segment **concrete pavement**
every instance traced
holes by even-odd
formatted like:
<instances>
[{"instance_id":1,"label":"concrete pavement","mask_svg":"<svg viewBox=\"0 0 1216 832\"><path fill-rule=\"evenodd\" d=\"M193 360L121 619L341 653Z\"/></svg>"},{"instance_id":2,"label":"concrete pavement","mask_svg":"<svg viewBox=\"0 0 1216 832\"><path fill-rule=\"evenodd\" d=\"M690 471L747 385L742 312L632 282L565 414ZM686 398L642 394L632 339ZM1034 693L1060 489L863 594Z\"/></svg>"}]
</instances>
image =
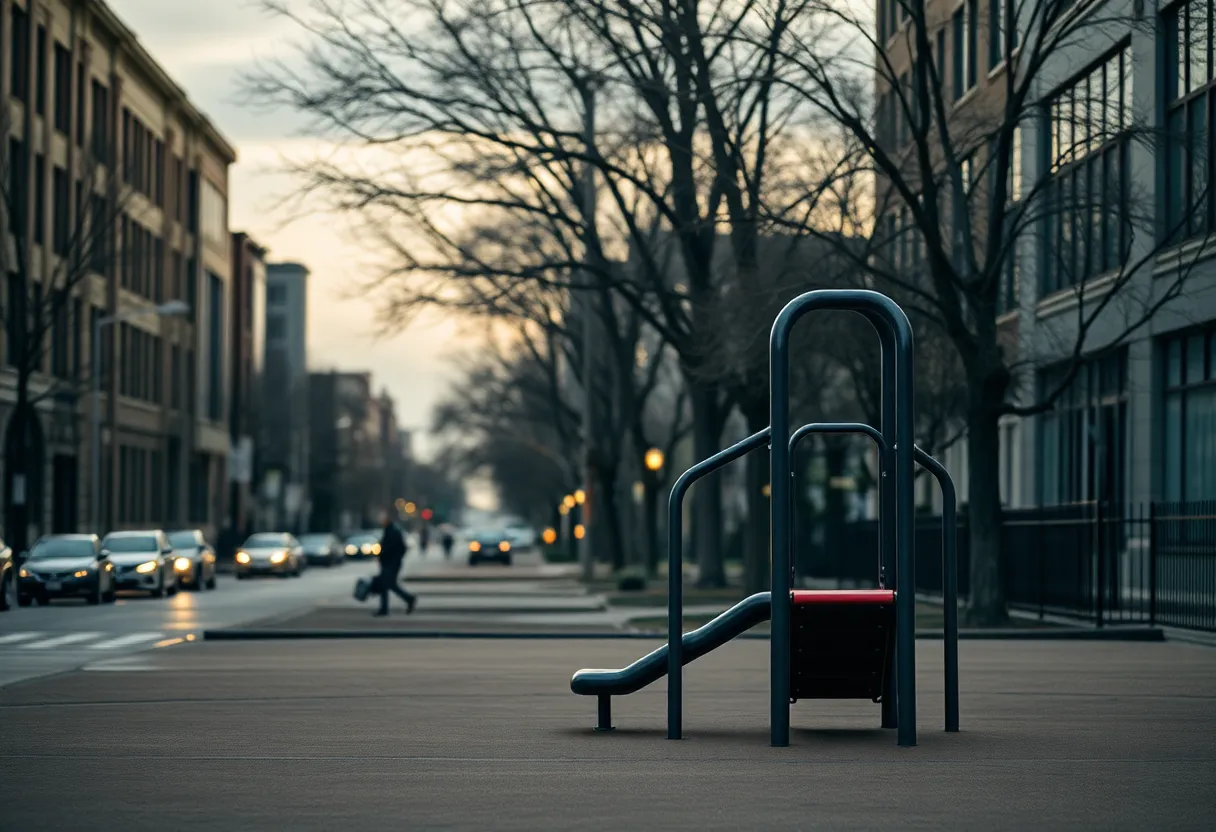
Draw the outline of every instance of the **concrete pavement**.
<instances>
[{"instance_id":1,"label":"concrete pavement","mask_svg":"<svg viewBox=\"0 0 1216 832\"><path fill-rule=\"evenodd\" d=\"M615 702L616 733L594 734L595 702L568 693L569 676L581 666L619 666L650 648L639 642L432 641L191 643L154 651L142 671L64 675L0 689L0 828L9 831L92 828L104 830L381 828L470 830L610 829L733 830L914 828L1001 829L1211 829L1216 822L1216 651L1179 644L975 642L961 644L963 734L941 733L940 643L918 646L920 747L901 750L878 724L878 707L865 702L807 702L793 706L793 746L774 750L767 745L767 643L733 643L688 666L685 741L665 741L663 684Z\"/></svg>"}]
</instances>

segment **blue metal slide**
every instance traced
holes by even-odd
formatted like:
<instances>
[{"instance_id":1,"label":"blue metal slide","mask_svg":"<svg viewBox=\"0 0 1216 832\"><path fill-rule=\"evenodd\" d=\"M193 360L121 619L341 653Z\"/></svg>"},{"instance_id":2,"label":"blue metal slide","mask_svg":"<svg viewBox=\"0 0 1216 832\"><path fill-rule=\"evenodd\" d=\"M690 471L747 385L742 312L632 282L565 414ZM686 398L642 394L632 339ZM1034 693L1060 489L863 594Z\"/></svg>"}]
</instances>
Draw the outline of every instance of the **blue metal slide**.
<instances>
[{"instance_id":1,"label":"blue metal slide","mask_svg":"<svg viewBox=\"0 0 1216 832\"><path fill-rule=\"evenodd\" d=\"M684 634L682 638L683 665L688 663L719 647L754 626L771 618L771 593L761 592L748 597L696 630ZM621 669L583 669L576 672L571 681L571 691L581 695L616 696L630 694L662 678L668 671L668 649L665 645Z\"/></svg>"}]
</instances>

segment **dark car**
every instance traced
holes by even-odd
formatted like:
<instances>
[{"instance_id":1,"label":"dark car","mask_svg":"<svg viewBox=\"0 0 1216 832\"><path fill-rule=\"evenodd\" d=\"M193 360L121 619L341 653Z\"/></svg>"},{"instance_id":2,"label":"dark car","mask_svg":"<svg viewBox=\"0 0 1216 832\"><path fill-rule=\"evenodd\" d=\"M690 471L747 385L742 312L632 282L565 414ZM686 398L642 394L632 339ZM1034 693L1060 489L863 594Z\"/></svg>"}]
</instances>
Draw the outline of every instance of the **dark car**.
<instances>
[{"instance_id":1,"label":"dark car","mask_svg":"<svg viewBox=\"0 0 1216 832\"><path fill-rule=\"evenodd\" d=\"M512 546L510 536L504 529L482 529L468 532L466 536L468 540L468 562L471 567L484 562L497 562L509 567L512 562Z\"/></svg>"},{"instance_id":2,"label":"dark car","mask_svg":"<svg viewBox=\"0 0 1216 832\"><path fill-rule=\"evenodd\" d=\"M53 598L83 597L90 605L115 601L117 582L116 569L95 535L85 534L45 536L39 539L22 563L18 572L17 601L20 606L28 606L35 601L40 605L46 605Z\"/></svg>"},{"instance_id":3,"label":"dark car","mask_svg":"<svg viewBox=\"0 0 1216 832\"><path fill-rule=\"evenodd\" d=\"M195 590L207 589L212 590L216 588L216 557L214 549L206 540L202 531L198 529L173 531L168 533L169 542L175 552L174 567L179 583Z\"/></svg>"},{"instance_id":4,"label":"dark car","mask_svg":"<svg viewBox=\"0 0 1216 832\"><path fill-rule=\"evenodd\" d=\"M0 540L0 612L9 610L16 604L17 594L17 572L18 568L11 547Z\"/></svg>"},{"instance_id":5,"label":"dark car","mask_svg":"<svg viewBox=\"0 0 1216 832\"><path fill-rule=\"evenodd\" d=\"M344 553L342 541L334 534L304 534L299 540L308 563L324 565L330 567L344 563Z\"/></svg>"},{"instance_id":6,"label":"dark car","mask_svg":"<svg viewBox=\"0 0 1216 832\"><path fill-rule=\"evenodd\" d=\"M380 551L380 541L383 535L382 530L369 530L353 534L346 539L344 549L346 556L352 558L367 558L379 556Z\"/></svg>"},{"instance_id":7,"label":"dark car","mask_svg":"<svg viewBox=\"0 0 1216 832\"><path fill-rule=\"evenodd\" d=\"M176 571L174 567L175 553L165 533L161 530L111 532L102 541L102 548L109 556L114 565L120 591L129 589L145 591L156 597L176 594L179 587Z\"/></svg>"}]
</instances>

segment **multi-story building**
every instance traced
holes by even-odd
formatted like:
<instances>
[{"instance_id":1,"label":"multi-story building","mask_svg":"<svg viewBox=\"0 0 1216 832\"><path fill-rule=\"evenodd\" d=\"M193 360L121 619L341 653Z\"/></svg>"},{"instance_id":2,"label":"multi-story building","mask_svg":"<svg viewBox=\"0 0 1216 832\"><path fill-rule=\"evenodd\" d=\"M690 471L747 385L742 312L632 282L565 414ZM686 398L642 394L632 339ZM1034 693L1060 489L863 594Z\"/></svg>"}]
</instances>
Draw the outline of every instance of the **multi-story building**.
<instances>
[{"instance_id":1,"label":"multi-story building","mask_svg":"<svg viewBox=\"0 0 1216 832\"><path fill-rule=\"evenodd\" d=\"M5 491L7 537L25 539L44 530L106 529L134 525L200 525L213 532L223 507L225 461L228 453L226 335L230 266L227 221L228 168L235 160L234 149L145 50L134 35L101 0L1 0L0 5L0 87L4 92L5 158L10 187L6 264L4 369L0 372L0 419L6 424ZM95 371L101 371L101 434L89 431L89 385ZM37 415L23 432L13 427L19 387ZM100 486L93 493L89 448L100 442ZM161 314L171 300L184 301L190 312L177 318Z\"/></svg>"},{"instance_id":2,"label":"multi-story building","mask_svg":"<svg viewBox=\"0 0 1216 832\"><path fill-rule=\"evenodd\" d=\"M1001 491L1007 506L1044 505L1100 500L1112 503L1216 499L1216 266L1212 121L1216 108L1213 0L1178 0L1147 8L1135 0L1082 3L1063 24L1073 31L1046 51L1013 142L1010 201L1034 194L1043 207L1018 237L1001 294L1001 325L1024 367L1018 386L1022 404L1042 402L1065 381L1079 344L1082 358L1075 377L1046 412L1027 418L1006 417L1001 432ZM1003 0L926 3L927 30L955 115L972 110L980 120L1004 104L1004 61L997 15L1004 16ZM906 13L896 0L879 3L879 34L895 77L904 82L910 69ZM888 142L906 141L908 127L882 71L876 88L879 134ZM964 496L968 487L965 442L946 455ZM1019 15L1041 21L1044 3L1018 5ZM1023 29L1013 40L1028 43L1033 33ZM981 158L963 160L980 168Z\"/></svg>"},{"instance_id":3,"label":"multi-story building","mask_svg":"<svg viewBox=\"0 0 1216 832\"><path fill-rule=\"evenodd\" d=\"M266 527L300 529L307 515L309 464L309 435L310 423L307 357L307 290L309 271L305 266L294 263L272 263L266 265L266 297L264 370L261 390L263 405L260 411L257 472Z\"/></svg>"},{"instance_id":4,"label":"multi-story building","mask_svg":"<svg viewBox=\"0 0 1216 832\"><path fill-rule=\"evenodd\" d=\"M232 449L229 467L229 488L226 530L234 545L253 531L255 516L254 468L256 419L261 399L260 385L262 377L265 346L266 288L266 250L244 233L235 233L232 240L232 286L230 314L232 335L231 366L231 389L229 403L229 432Z\"/></svg>"}]
</instances>

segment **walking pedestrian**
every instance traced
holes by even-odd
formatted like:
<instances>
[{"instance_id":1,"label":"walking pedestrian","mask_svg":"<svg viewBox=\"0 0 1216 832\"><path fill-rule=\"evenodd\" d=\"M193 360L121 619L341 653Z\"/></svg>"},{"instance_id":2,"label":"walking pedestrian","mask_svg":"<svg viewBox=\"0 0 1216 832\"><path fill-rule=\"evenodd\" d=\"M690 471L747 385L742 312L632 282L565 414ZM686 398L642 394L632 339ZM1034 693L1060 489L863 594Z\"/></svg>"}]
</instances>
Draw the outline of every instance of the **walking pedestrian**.
<instances>
[{"instance_id":1,"label":"walking pedestrian","mask_svg":"<svg viewBox=\"0 0 1216 832\"><path fill-rule=\"evenodd\" d=\"M450 527L443 528L442 543L445 559L450 560L454 543L454 537Z\"/></svg>"},{"instance_id":2,"label":"walking pedestrian","mask_svg":"<svg viewBox=\"0 0 1216 832\"><path fill-rule=\"evenodd\" d=\"M407 545L403 534L393 521L389 513L385 513L382 518L384 531L380 543L379 565L380 570L376 583L376 590L380 596L380 607L374 616L379 617L388 615L389 593L397 594L407 605L407 614L413 613L418 598L413 594L408 592L399 582L399 575L406 555Z\"/></svg>"}]
</instances>

